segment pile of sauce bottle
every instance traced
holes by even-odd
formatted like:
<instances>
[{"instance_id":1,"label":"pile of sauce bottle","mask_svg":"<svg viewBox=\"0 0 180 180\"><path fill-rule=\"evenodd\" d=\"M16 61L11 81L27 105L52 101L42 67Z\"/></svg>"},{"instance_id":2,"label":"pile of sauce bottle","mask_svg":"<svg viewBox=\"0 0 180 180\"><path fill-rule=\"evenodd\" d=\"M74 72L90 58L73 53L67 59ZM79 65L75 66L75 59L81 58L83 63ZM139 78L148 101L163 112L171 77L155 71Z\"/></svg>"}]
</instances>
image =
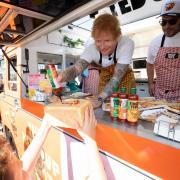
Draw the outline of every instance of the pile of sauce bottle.
<instances>
[{"instance_id":1,"label":"pile of sauce bottle","mask_svg":"<svg viewBox=\"0 0 180 180\"><path fill-rule=\"evenodd\" d=\"M137 94L136 93L136 88L131 88L131 90L129 96L126 92L126 88L124 87L123 86L120 90L120 92L118 92L118 88L114 88L113 91L112 95L110 97L110 115L112 120L114 121L123 122L127 122L132 125L133 125L137 124L139 116L138 101L139 98Z\"/></svg>"}]
</instances>

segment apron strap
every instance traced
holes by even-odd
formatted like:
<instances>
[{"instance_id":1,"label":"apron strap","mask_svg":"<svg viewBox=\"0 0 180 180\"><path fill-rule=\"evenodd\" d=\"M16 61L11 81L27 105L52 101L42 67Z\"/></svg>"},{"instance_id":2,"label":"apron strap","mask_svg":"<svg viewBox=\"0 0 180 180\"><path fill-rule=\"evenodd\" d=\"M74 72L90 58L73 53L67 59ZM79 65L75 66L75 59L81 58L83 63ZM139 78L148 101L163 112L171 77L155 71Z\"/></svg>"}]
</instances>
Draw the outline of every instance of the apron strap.
<instances>
[{"instance_id":1,"label":"apron strap","mask_svg":"<svg viewBox=\"0 0 180 180\"><path fill-rule=\"evenodd\" d=\"M116 56L116 52L118 43L117 45L116 43L116 48L115 48L113 60L115 65L117 63Z\"/></svg>"},{"instance_id":2,"label":"apron strap","mask_svg":"<svg viewBox=\"0 0 180 180\"><path fill-rule=\"evenodd\" d=\"M161 46L159 47L163 47L165 40L165 35L163 35L161 42Z\"/></svg>"},{"instance_id":3,"label":"apron strap","mask_svg":"<svg viewBox=\"0 0 180 180\"><path fill-rule=\"evenodd\" d=\"M100 55L99 64L102 65L102 53L100 51Z\"/></svg>"},{"instance_id":4,"label":"apron strap","mask_svg":"<svg viewBox=\"0 0 180 180\"><path fill-rule=\"evenodd\" d=\"M115 48L114 53L113 60L115 65L117 63L116 56L116 52L118 43L117 43ZM100 52L99 51L100 55L99 64L102 65L102 53Z\"/></svg>"}]
</instances>

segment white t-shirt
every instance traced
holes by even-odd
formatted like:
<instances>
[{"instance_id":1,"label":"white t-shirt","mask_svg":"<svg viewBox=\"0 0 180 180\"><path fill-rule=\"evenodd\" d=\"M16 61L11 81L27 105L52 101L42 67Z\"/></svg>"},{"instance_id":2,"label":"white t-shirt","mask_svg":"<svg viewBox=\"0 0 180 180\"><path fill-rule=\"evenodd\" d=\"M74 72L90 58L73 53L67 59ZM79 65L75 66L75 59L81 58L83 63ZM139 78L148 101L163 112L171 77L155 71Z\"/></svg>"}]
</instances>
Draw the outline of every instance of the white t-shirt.
<instances>
[{"instance_id":1,"label":"white t-shirt","mask_svg":"<svg viewBox=\"0 0 180 180\"><path fill-rule=\"evenodd\" d=\"M151 64L154 64L157 53L161 45L162 38L163 34L162 34L160 35L159 35L151 41L148 51L147 62ZM178 33L172 37L165 37L165 39L163 47L180 47L180 32Z\"/></svg>"},{"instance_id":2,"label":"white t-shirt","mask_svg":"<svg viewBox=\"0 0 180 180\"><path fill-rule=\"evenodd\" d=\"M130 38L126 36L123 36L119 39L117 48L116 53L116 55L117 63L124 64L130 64L132 60L132 57L134 49L134 42ZM90 44L85 48L85 49L81 56L81 59L83 59L90 63L94 62L97 64L99 64L100 57L100 53L97 49L94 42ZM110 57L112 58L110 59L109 60L109 56L102 56L102 67L107 67L115 63L114 62L113 58L114 56L114 52Z\"/></svg>"}]
</instances>

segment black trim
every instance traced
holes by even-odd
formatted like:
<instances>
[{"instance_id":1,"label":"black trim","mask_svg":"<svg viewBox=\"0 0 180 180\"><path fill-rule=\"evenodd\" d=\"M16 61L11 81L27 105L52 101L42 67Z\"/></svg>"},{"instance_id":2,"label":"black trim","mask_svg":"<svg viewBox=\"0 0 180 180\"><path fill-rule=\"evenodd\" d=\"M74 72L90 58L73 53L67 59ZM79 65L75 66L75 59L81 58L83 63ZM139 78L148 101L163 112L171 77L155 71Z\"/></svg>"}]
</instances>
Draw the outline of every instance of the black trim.
<instances>
[{"instance_id":1,"label":"black trim","mask_svg":"<svg viewBox=\"0 0 180 180\"><path fill-rule=\"evenodd\" d=\"M163 35L161 42L161 46L159 47L163 47L165 40L165 35Z\"/></svg>"},{"instance_id":2,"label":"black trim","mask_svg":"<svg viewBox=\"0 0 180 180\"><path fill-rule=\"evenodd\" d=\"M116 56L116 52L118 44L117 42L114 52L114 54L113 59L115 65L117 63ZM103 65L102 64L102 54L103 53L99 52L100 55L99 64Z\"/></svg>"}]
</instances>

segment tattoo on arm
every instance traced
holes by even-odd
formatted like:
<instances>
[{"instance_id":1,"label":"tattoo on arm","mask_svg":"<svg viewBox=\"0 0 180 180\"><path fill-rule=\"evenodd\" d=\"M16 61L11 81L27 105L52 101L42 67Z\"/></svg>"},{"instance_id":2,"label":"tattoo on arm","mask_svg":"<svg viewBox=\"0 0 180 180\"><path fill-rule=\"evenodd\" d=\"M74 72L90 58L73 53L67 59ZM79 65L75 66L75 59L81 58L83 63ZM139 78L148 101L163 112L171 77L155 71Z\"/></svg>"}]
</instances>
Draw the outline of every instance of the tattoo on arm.
<instances>
[{"instance_id":1,"label":"tattoo on arm","mask_svg":"<svg viewBox=\"0 0 180 180\"><path fill-rule=\"evenodd\" d=\"M88 67L89 63L86 61L82 59L80 59L80 60L76 62L73 66L68 67L62 74L62 79L63 83L65 80L66 82L72 80L76 77L84 71L82 70L84 70Z\"/></svg>"},{"instance_id":2,"label":"tattoo on arm","mask_svg":"<svg viewBox=\"0 0 180 180\"><path fill-rule=\"evenodd\" d=\"M106 85L102 93L104 96L104 98L106 98L113 92L113 88L118 87L124 75L128 69L129 65L127 64L121 64L117 63L117 65L115 67L114 73L112 78L110 80Z\"/></svg>"}]
</instances>

